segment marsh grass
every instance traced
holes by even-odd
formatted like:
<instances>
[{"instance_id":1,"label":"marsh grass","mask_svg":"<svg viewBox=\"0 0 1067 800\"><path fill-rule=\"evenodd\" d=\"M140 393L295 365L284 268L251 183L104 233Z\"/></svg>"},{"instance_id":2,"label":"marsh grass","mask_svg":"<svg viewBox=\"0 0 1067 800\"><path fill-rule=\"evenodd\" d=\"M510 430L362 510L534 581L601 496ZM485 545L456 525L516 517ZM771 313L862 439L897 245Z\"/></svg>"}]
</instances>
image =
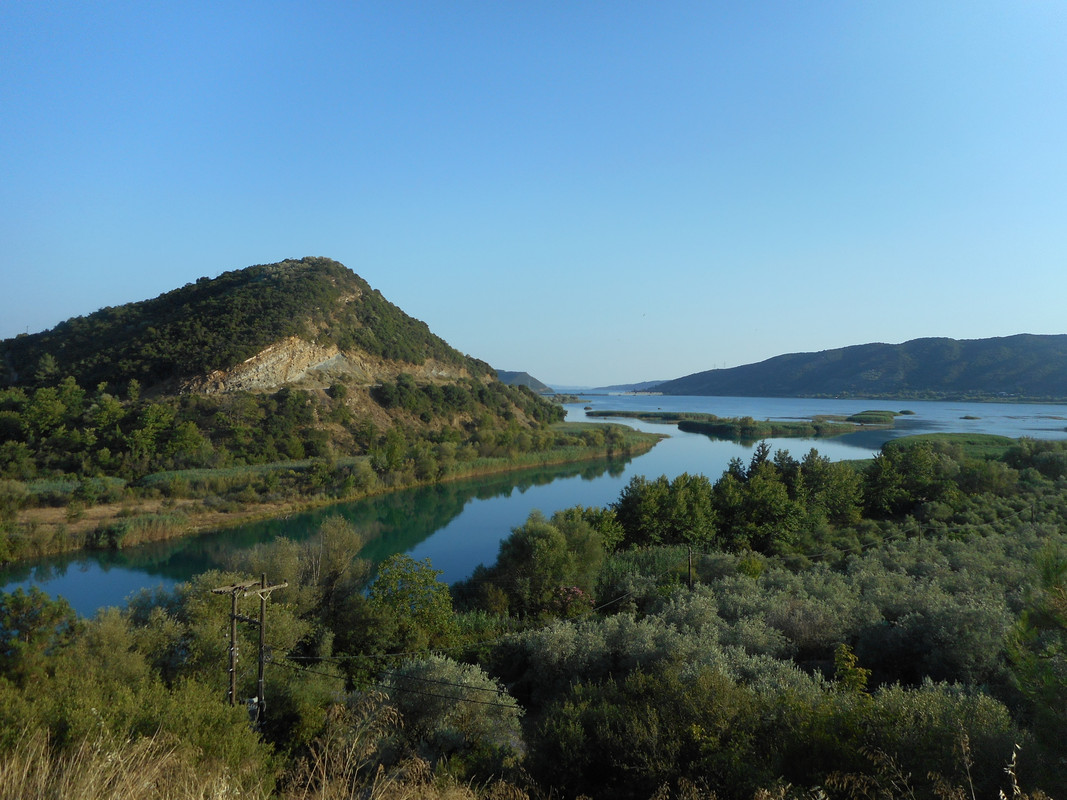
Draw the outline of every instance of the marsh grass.
<instances>
[{"instance_id":1,"label":"marsh grass","mask_svg":"<svg viewBox=\"0 0 1067 800\"><path fill-rule=\"evenodd\" d=\"M171 538L186 527L188 521L185 515L178 513L158 513L125 517L117 520L109 525L98 528L86 536L85 546L92 549L116 549Z\"/></svg>"},{"instance_id":2,"label":"marsh grass","mask_svg":"<svg viewBox=\"0 0 1067 800\"><path fill-rule=\"evenodd\" d=\"M892 426L897 413L889 410L866 410L847 417L847 421L856 424L882 426Z\"/></svg>"},{"instance_id":3,"label":"marsh grass","mask_svg":"<svg viewBox=\"0 0 1067 800\"><path fill-rule=\"evenodd\" d=\"M959 448L960 455L965 458L986 460L1003 459L1009 450L1017 444L1016 440L997 434L961 433L937 433L912 435L897 441L898 446L912 446L926 442L942 448L948 446Z\"/></svg>"}]
</instances>

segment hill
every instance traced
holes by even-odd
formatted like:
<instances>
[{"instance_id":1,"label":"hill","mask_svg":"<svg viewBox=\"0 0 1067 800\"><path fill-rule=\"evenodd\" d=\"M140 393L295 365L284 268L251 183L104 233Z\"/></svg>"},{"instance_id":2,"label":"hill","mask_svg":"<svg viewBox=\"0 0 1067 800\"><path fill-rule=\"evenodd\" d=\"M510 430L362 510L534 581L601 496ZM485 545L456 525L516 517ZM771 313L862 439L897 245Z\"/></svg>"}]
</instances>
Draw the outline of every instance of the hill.
<instances>
[{"instance_id":1,"label":"hill","mask_svg":"<svg viewBox=\"0 0 1067 800\"><path fill-rule=\"evenodd\" d=\"M550 387L526 372L507 371L503 370L497 370L498 379L505 384L524 386L537 393L548 393L552 391Z\"/></svg>"},{"instance_id":2,"label":"hill","mask_svg":"<svg viewBox=\"0 0 1067 800\"><path fill-rule=\"evenodd\" d=\"M489 365L461 354L431 332L424 323L405 314L344 265L326 258L304 258L226 272L214 279L204 278L149 300L104 309L62 322L51 330L0 341L1 384L30 387L49 384L57 376L72 376L82 386L93 387L103 382L116 389L135 378L147 391L208 393L238 389L266 390L302 381L329 385L336 376L345 375L363 383L374 383L383 375L392 378L402 371L450 377L491 375Z\"/></svg>"},{"instance_id":3,"label":"hill","mask_svg":"<svg viewBox=\"0 0 1067 800\"><path fill-rule=\"evenodd\" d=\"M887 398L1060 400L1067 399L1067 335L1022 335L972 340L927 337L898 344L873 343L818 352L781 355L758 363L727 369L709 370L659 384L654 390L671 395L764 396L850 396Z\"/></svg>"},{"instance_id":4,"label":"hill","mask_svg":"<svg viewBox=\"0 0 1067 800\"><path fill-rule=\"evenodd\" d=\"M594 393L636 393L643 392L658 391L658 387L665 381L659 380L641 382L628 384L620 384L598 387L588 390Z\"/></svg>"}]
</instances>

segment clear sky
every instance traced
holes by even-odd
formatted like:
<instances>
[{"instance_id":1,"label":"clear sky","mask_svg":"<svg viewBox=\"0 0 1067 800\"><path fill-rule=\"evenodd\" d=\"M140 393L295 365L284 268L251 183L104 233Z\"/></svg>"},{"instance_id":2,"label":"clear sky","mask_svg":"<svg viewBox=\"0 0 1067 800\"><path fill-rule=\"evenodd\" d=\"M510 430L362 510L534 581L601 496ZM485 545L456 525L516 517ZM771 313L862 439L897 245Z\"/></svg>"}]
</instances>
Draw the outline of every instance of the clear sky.
<instances>
[{"instance_id":1,"label":"clear sky","mask_svg":"<svg viewBox=\"0 0 1067 800\"><path fill-rule=\"evenodd\" d=\"M0 13L0 338L42 330L72 316L147 297L232 269L312 254L338 259L457 348L503 369L524 370L553 385L597 385L669 378L794 352L935 336L969 339L1017 333L1067 333L1067 2L949 2L598 2L462 2L38 2L7 0Z\"/></svg>"}]
</instances>

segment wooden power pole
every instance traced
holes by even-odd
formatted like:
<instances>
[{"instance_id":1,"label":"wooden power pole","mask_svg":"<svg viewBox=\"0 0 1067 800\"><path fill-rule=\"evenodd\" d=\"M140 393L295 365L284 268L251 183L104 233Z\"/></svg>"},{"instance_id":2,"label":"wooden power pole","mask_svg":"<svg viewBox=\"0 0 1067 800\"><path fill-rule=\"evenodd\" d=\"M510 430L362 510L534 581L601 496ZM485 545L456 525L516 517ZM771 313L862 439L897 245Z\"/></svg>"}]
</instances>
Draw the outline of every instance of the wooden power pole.
<instances>
[{"instance_id":1,"label":"wooden power pole","mask_svg":"<svg viewBox=\"0 0 1067 800\"><path fill-rule=\"evenodd\" d=\"M238 659L237 640L237 621L258 625L259 630L258 677L256 703L256 722L262 722L265 709L264 674L266 658L266 606L268 597L272 591L288 586L287 581L272 585L268 585L265 572L258 581L252 580L213 589L213 594L231 594L230 633L230 657L229 674L230 678L229 703L233 707L237 702L237 663ZM260 600L259 618L255 619L238 613L237 601L239 596L243 597L253 593L258 595Z\"/></svg>"},{"instance_id":2,"label":"wooden power pole","mask_svg":"<svg viewBox=\"0 0 1067 800\"><path fill-rule=\"evenodd\" d=\"M258 623L259 629L258 667L256 709L256 715L257 723L264 719L265 709L264 677L266 658L266 641L265 637L266 623L266 608L267 600L271 592L277 589L284 588L288 585L286 581L273 585L268 585L265 573L262 573L260 586L253 591L259 596L260 604L260 611Z\"/></svg>"}]
</instances>

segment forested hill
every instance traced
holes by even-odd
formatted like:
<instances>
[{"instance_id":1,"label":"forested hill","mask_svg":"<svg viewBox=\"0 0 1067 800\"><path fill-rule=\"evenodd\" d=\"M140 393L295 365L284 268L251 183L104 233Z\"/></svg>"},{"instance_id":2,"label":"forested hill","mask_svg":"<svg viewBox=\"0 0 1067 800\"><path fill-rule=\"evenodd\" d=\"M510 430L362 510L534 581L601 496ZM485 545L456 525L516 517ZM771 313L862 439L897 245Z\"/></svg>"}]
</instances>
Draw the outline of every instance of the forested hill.
<instances>
[{"instance_id":1,"label":"forested hill","mask_svg":"<svg viewBox=\"0 0 1067 800\"><path fill-rule=\"evenodd\" d=\"M927 337L898 344L866 344L819 352L781 355L758 363L727 369L709 370L659 384L654 390L671 395L763 396L846 396L948 399L990 399L1067 400L1067 335L1022 335L972 340Z\"/></svg>"},{"instance_id":2,"label":"forested hill","mask_svg":"<svg viewBox=\"0 0 1067 800\"><path fill-rule=\"evenodd\" d=\"M270 350L273 368L263 380L285 383L287 374L297 375L326 361L334 369L365 372L383 360L417 367L433 361L435 368L476 376L492 373L489 365L462 355L432 333L425 324L405 314L344 265L326 258L304 258L226 272L214 279L206 277L149 300L107 308L62 322L51 330L0 341L0 384L30 387L51 383L56 375L74 377L81 386L93 387L102 381L114 385L135 379L145 387L179 388L186 382L200 380L199 391L207 388L203 381L212 374L221 382L226 371Z\"/></svg>"}]
</instances>

